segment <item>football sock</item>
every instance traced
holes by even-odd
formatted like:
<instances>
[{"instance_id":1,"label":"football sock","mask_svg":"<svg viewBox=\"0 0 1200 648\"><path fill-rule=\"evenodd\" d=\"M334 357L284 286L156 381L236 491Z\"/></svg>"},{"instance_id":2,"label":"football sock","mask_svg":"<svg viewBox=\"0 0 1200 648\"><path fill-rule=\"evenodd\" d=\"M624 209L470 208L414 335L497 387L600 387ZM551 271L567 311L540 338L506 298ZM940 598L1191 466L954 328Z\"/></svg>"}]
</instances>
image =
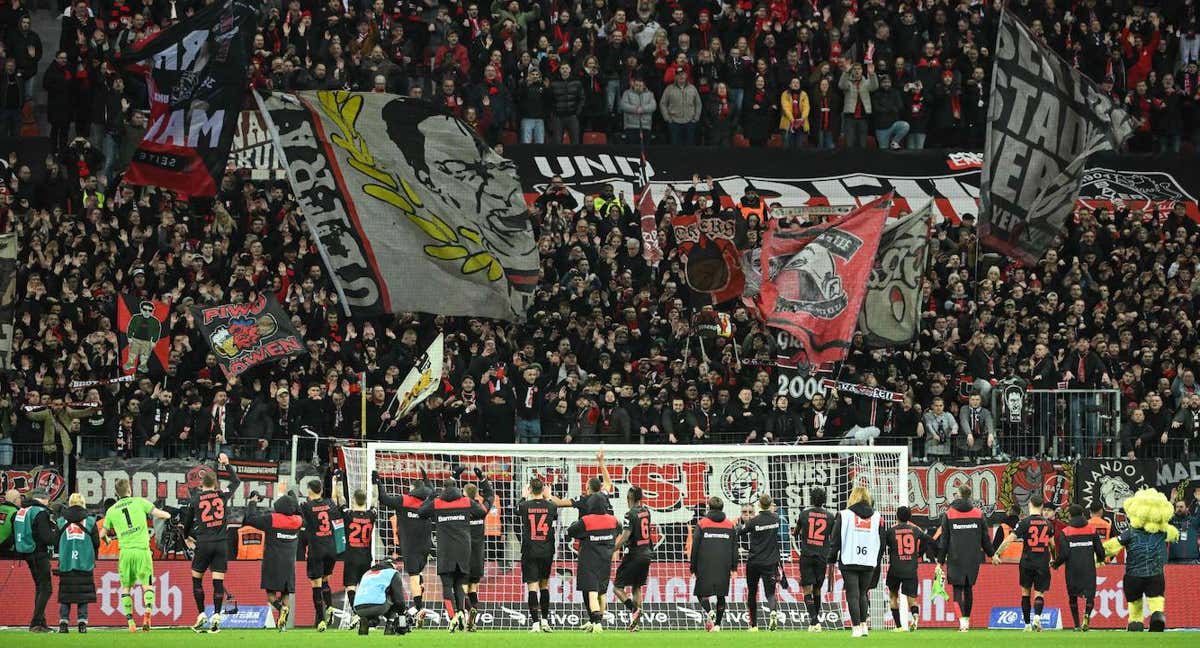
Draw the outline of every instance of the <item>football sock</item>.
<instances>
[{"instance_id":1,"label":"football sock","mask_svg":"<svg viewBox=\"0 0 1200 648\"><path fill-rule=\"evenodd\" d=\"M726 600L725 596L717 596L716 611L716 618L715 622L718 627L722 623L726 607Z\"/></svg>"},{"instance_id":2,"label":"football sock","mask_svg":"<svg viewBox=\"0 0 1200 648\"><path fill-rule=\"evenodd\" d=\"M325 607L332 607L332 591L328 582L327 581L322 584L321 588L322 592L323 600Z\"/></svg>"},{"instance_id":3,"label":"football sock","mask_svg":"<svg viewBox=\"0 0 1200 648\"><path fill-rule=\"evenodd\" d=\"M443 602L448 618L453 618L455 614L455 610L454 603L451 599L447 598L443 600Z\"/></svg>"},{"instance_id":4,"label":"football sock","mask_svg":"<svg viewBox=\"0 0 1200 648\"><path fill-rule=\"evenodd\" d=\"M623 603L625 608L631 612L636 610L636 606L632 597L625 599Z\"/></svg>"},{"instance_id":5,"label":"football sock","mask_svg":"<svg viewBox=\"0 0 1200 648\"><path fill-rule=\"evenodd\" d=\"M809 625L815 625L818 623L818 607L815 601L814 595L807 592L804 596L804 603L809 615Z\"/></svg>"},{"instance_id":6,"label":"football sock","mask_svg":"<svg viewBox=\"0 0 1200 648\"><path fill-rule=\"evenodd\" d=\"M321 587L315 585L312 589L312 596L315 612L315 617L317 622L323 621L324 617L324 599Z\"/></svg>"},{"instance_id":7,"label":"football sock","mask_svg":"<svg viewBox=\"0 0 1200 648\"><path fill-rule=\"evenodd\" d=\"M532 622L535 623L539 621L539 612L540 612L537 592L533 591L529 591L527 594L527 603L530 616Z\"/></svg>"},{"instance_id":8,"label":"football sock","mask_svg":"<svg viewBox=\"0 0 1200 648\"><path fill-rule=\"evenodd\" d=\"M476 609L479 601L478 592L470 592L467 594L468 606L471 610Z\"/></svg>"},{"instance_id":9,"label":"football sock","mask_svg":"<svg viewBox=\"0 0 1200 648\"><path fill-rule=\"evenodd\" d=\"M346 594L349 604L350 608L353 609L354 607L354 603L356 594L356 590L352 589L346 590Z\"/></svg>"},{"instance_id":10,"label":"football sock","mask_svg":"<svg viewBox=\"0 0 1200 648\"><path fill-rule=\"evenodd\" d=\"M1030 622L1031 610L1031 603L1030 596L1024 594L1021 598L1021 608L1023 617L1023 621L1027 626Z\"/></svg>"},{"instance_id":11,"label":"football sock","mask_svg":"<svg viewBox=\"0 0 1200 648\"><path fill-rule=\"evenodd\" d=\"M894 623L897 628L901 627L901 616L899 607L891 608L891 612Z\"/></svg>"},{"instance_id":12,"label":"football sock","mask_svg":"<svg viewBox=\"0 0 1200 648\"><path fill-rule=\"evenodd\" d=\"M1042 596L1038 596L1034 599L1033 610L1034 614L1038 617L1041 616L1044 609L1044 599Z\"/></svg>"},{"instance_id":13,"label":"football sock","mask_svg":"<svg viewBox=\"0 0 1200 648\"><path fill-rule=\"evenodd\" d=\"M198 612L203 613L205 609L205 592L203 586L203 579L194 577L192 579L192 591Z\"/></svg>"},{"instance_id":14,"label":"football sock","mask_svg":"<svg viewBox=\"0 0 1200 648\"><path fill-rule=\"evenodd\" d=\"M1074 627L1076 628L1080 627L1080 620L1078 608L1078 601L1077 597L1071 596L1068 599L1068 604Z\"/></svg>"},{"instance_id":15,"label":"football sock","mask_svg":"<svg viewBox=\"0 0 1200 648\"><path fill-rule=\"evenodd\" d=\"M1094 598L1085 598L1085 612L1089 618L1094 608Z\"/></svg>"},{"instance_id":16,"label":"football sock","mask_svg":"<svg viewBox=\"0 0 1200 648\"><path fill-rule=\"evenodd\" d=\"M153 588L149 586L143 586L143 601L147 612L152 612L153 610L156 598Z\"/></svg>"},{"instance_id":17,"label":"football sock","mask_svg":"<svg viewBox=\"0 0 1200 648\"><path fill-rule=\"evenodd\" d=\"M218 579L213 581L213 586L214 594L213 598L214 604L214 613L219 614L223 613L223 606L226 594L223 580Z\"/></svg>"},{"instance_id":18,"label":"football sock","mask_svg":"<svg viewBox=\"0 0 1200 648\"><path fill-rule=\"evenodd\" d=\"M413 598L413 606L418 610L424 610L424 603L423 596L418 595Z\"/></svg>"},{"instance_id":19,"label":"football sock","mask_svg":"<svg viewBox=\"0 0 1200 648\"><path fill-rule=\"evenodd\" d=\"M127 619L132 619L133 609L133 604L132 595L129 593L120 594L120 602L121 608Z\"/></svg>"},{"instance_id":20,"label":"football sock","mask_svg":"<svg viewBox=\"0 0 1200 648\"><path fill-rule=\"evenodd\" d=\"M539 593L541 613L542 618L548 620L550 617L550 589L541 589Z\"/></svg>"},{"instance_id":21,"label":"football sock","mask_svg":"<svg viewBox=\"0 0 1200 648\"><path fill-rule=\"evenodd\" d=\"M711 612L711 602L708 597L704 597L700 599L700 604L702 608L706 612Z\"/></svg>"}]
</instances>

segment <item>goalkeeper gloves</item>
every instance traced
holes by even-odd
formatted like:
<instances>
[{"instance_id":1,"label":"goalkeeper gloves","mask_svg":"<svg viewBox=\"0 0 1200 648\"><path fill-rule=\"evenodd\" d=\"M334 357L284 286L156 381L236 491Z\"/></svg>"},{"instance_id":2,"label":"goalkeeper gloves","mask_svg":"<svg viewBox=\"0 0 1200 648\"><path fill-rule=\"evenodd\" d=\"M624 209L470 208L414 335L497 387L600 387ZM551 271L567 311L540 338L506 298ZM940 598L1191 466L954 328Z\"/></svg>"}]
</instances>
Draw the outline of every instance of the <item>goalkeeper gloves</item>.
<instances>
[{"instance_id":1,"label":"goalkeeper gloves","mask_svg":"<svg viewBox=\"0 0 1200 648\"><path fill-rule=\"evenodd\" d=\"M371 476L371 483L374 485L380 485L380 477L378 471L372 471Z\"/></svg>"},{"instance_id":2,"label":"goalkeeper gloves","mask_svg":"<svg viewBox=\"0 0 1200 648\"><path fill-rule=\"evenodd\" d=\"M480 468L476 467L473 471L477 479L481 481L485 479L484 472Z\"/></svg>"},{"instance_id":3,"label":"goalkeeper gloves","mask_svg":"<svg viewBox=\"0 0 1200 648\"><path fill-rule=\"evenodd\" d=\"M932 585L932 597L939 597L945 600L950 599L945 589L944 577L944 573L940 564L935 568L934 579Z\"/></svg>"}]
</instances>

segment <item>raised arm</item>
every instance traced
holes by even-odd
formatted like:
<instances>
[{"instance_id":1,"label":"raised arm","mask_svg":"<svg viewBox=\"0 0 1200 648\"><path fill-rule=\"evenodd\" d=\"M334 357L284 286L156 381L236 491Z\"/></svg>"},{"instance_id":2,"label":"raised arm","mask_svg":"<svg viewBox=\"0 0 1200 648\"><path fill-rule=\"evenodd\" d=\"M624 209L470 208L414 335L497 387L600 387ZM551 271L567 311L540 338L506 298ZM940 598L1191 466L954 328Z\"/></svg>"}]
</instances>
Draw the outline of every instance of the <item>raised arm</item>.
<instances>
[{"instance_id":1,"label":"raised arm","mask_svg":"<svg viewBox=\"0 0 1200 648\"><path fill-rule=\"evenodd\" d=\"M373 471L371 475L372 484L376 487L376 501L381 505L390 508L397 509L401 508L403 501L402 497L388 494L384 491L380 481L379 475L377 471ZM424 474L424 469L421 469L423 476Z\"/></svg>"},{"instance_id":2,"label":"raised arm","mask_svg":"<svg viewBox=\"0 0 1200 648\"><path fill-rule=\"evenodd\" d=\"M224 500L230 500L242 484L236 471L229 466L229 458L226 453L221 452L217 458L218 466L218 475L221 470L225 471L228 475L228 484L223 494Z\"/></svg>"},{"instance_id":3,"label":"raised arm","mask_svg":"<svg viewBox=\"0 0 1200 648\"><path fill-rule=\"evenodd\" d=\"M484 500L481 506L478 502L472 502L472 517L475 519L484 519L493 506L495 493L494 488L490 480L488 480L481 469L475 467L474 471L476 476L479 480L479 488Z\"/></svg>"},{"instance_id":4,"label":"raised arm","mask_svg":"<svg viewBox=\"0 0 1200 648\"><path fill-rule=\"evenodd\" d=\"M602 481L601 491L607 493L612 493L613 489L613 484L605 462L605 452L603 446L598 452L596 456L599 465Z\"/></svg>"}]
</instances>

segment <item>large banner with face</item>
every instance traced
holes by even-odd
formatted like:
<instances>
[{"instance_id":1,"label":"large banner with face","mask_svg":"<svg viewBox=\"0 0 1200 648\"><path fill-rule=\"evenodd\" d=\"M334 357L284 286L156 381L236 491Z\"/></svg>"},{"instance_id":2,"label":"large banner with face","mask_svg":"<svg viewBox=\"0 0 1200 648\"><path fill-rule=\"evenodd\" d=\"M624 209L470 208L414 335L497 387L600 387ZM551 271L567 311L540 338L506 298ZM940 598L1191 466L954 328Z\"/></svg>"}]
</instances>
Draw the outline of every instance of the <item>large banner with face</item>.
<instances>
[{"instance_id":1,"label":"large banner with face","mask_svg":"<svg viewBox=\"0 0 1200 648\"><path fill-rule=\"evenodd\" d=\"M538 279L538 260L530 220L513 164L491 150L470 127L429 103L386 94L325 91L272 95L261 100L303 214L312 229L343 306L352 317L368 317L387 312L416 311L459 316L479 316L523 321Z\"/></svg>"}]
</instances>

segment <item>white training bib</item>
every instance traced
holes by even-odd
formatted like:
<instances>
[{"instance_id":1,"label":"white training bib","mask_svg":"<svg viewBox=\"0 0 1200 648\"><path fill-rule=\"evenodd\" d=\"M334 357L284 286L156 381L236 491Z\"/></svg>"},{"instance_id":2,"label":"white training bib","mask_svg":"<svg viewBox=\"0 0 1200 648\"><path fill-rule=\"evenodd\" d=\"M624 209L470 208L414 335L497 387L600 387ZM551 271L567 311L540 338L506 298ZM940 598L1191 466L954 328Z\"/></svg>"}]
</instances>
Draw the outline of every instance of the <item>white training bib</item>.
<instances>
[{"instance_id":1,"label":"white training bib","mask_svg":"<svg viewBox=\"0 0 1200 648\"><path fill-rule=\"evenodd\" d=\"M843 564L873 567L877 565L881 545L879 531L882 518L881 513L876 512L869 518L861 518L849 510L844 510L839 513L841 517L841 555L840 559Z\"/></svg>"}]
</instances>

